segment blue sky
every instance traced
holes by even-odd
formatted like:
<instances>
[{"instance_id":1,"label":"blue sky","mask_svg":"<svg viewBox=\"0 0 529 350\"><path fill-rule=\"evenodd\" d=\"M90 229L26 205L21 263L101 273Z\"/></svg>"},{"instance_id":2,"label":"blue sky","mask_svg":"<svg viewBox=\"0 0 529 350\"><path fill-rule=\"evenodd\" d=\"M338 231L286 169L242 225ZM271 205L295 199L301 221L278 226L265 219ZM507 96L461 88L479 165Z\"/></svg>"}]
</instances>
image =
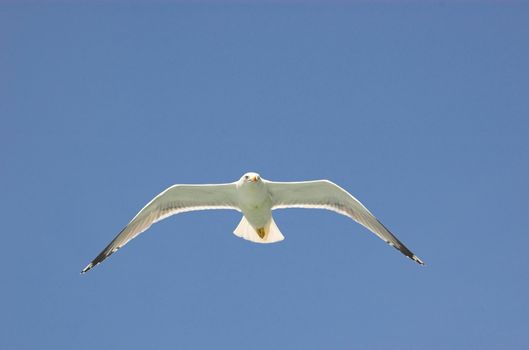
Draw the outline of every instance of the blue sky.
<instances>
[{"instance_id":1,"label":"blue sky","mask_svg":"<svg viewBox=\"0 0 529 350\"><path fill-rule=\"evenodd\" d=\"M272 4L101 3L97 4L63 2L19 5L0 4L0 155L2 231L0 349L186 348L276 349L527 349L529 345L528 201L529 103L529 5L522 3L482 3ZM274 212L275 220L286 238L281 244L260 246L239 239L231 233L241 218L238 213L226 211L186 213L161 222L85 276L78 273L152 197L173 183L209 183L234 181L250 169L276 182L328 178L350 191L428 265L420 267L347 218L326 211L288 210Z\"/></svg>"}]
</instances>

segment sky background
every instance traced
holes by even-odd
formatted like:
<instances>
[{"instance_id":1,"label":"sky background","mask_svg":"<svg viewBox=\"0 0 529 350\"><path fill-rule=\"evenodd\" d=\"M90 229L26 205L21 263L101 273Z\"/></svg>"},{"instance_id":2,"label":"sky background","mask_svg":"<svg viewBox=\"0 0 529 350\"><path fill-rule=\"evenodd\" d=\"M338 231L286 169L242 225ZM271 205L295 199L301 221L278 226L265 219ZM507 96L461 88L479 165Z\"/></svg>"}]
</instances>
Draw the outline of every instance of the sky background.
<instances>
[{"instance_id":1,"label":"sky background","mask_svg":"<svg viewBox=\"0 0 529 350\"><path fill-rule=\"evenodd\" d=\"M1 211L0 348L5 349L200 349L529 349L529 233L527 227L529 207L529 3L335 3L265 4L113 3L105 1L95 4L62 2L25 4L0 2L0 175ZM428 265L421 268L353 221L327 211L293 209L273 212L286 240L276 245L255 245L231 234L241 218L238 212L222 211L184 213L157 224L85 276L78 273L153 196L172 184L232 182L248 171L257 171L268 180L289 181L329 178L355 195Z\"/></svg>"}]
</instances>

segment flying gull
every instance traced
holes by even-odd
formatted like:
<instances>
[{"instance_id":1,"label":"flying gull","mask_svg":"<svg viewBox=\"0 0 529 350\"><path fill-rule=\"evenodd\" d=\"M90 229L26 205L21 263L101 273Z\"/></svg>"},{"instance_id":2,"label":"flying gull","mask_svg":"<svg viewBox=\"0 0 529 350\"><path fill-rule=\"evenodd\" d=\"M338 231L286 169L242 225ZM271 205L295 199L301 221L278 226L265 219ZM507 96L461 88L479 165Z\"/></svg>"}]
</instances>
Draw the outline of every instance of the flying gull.
<instances>
[{"instance_id":1,"label":"flying gull","mask_svg":"<svg viewBox=\"0 0 529 350\"><path fill-rule=\"evenodd\" d=\"M330 210L346 216L361 224L387 243L400 251L404 255L418 263L424 265L423 261L416 256L400 241L353 196L337 185L327 180L295 182L275 182L262 179L258 173L251 172L244 174L237 182L222 184L188 185L173 185L158 195L145 206L93 261L80 272L84 273L100 263L147 229L154 223L173 215L184 212L212 209L230 209L242 212L243 217L233 233L239 237L257 243L272 243L282 241L284 237L276 225L272 217L272 210L286 208L313 208Z\"/></svg>"}]
</instances>

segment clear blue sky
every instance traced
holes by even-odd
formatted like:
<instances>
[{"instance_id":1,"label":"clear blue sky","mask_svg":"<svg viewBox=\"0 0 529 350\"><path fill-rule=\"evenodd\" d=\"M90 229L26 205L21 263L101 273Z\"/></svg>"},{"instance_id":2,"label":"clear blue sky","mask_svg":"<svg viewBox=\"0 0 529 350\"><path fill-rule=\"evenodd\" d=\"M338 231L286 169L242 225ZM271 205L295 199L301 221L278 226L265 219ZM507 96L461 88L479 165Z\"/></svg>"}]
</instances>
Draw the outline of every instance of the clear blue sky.
<instances>
[{"instance_id":1,"label":"clear blue sky","mask_svg":"<svg viewBox=\"0 0 529 350\"><path fill-rule=\"evenodd\" d=\"M62 1L51 4L16 5L13 1L0 5L0 187L2 195L0 348L5 349L199 349L527 349L529 345L529 234L528 230L529 194L529 4L472 3L284 4L253 5L249 4L120 3L78 4ZM251 169L269 180L288 181L328 178L351 192L428 264L425 268L414 263L347 218L325 211L289 210L275 211L275 220L287 238L281 244L261 246L244 241L231 234L241 215L227 211L185 213L158 224L85 276L78 273L156 193L175 183L232 182Z\"/></svg>"}]
</instances>

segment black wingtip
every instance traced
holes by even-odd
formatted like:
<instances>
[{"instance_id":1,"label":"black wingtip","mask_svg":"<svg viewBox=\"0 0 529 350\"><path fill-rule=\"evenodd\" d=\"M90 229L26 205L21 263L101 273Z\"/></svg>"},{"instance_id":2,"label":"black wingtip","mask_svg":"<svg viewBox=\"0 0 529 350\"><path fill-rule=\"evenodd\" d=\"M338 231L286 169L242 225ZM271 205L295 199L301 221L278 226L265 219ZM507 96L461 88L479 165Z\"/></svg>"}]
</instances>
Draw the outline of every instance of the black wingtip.
<instances>
[{"instance_id":1,"label":"black wingtip","mask_svg":"<svg viewBox=\"0 0 529 350\"><path fill-rule=\"evenodd\" d=\"M121 248L119 247L111 248L113 242L111 242L99 255L84 268L81 272L81 274L83 274L87 272L99 264L118 250Z\"/></svg>"},{"instance_id":2,"label":"black wingtip","mask_svg":"<svg viewBox=\"0 0 529 350\"><path fill-rule=\"evenodd\" d=\"M414 261L420 265L423 266L427 265L419 258L419 257L414 254L407 248L403 245L400 247L393 246L408 258Z\"/></svg>"},{"instance_id":3,"label":"black wingtip","mask_svg":"<svg viewBox=\"0 0 529 350\"><path fill-rule=\"evenodd\" d=\"M416 262L422 266L426 266L426 265L420 258L415 255L414 254L411 258L412 260Z\"/></svg>"},{"instance_id":4,"label":"black wingtip","mask_svg":"<svg viewBox=\"0 0 529 350\"><path fill-rule=\"evenodd\" d=\"M94 266L92 262L86 266L81 272L80 274L82 275L89 271Z\"/></svg>"}]
</instances>

